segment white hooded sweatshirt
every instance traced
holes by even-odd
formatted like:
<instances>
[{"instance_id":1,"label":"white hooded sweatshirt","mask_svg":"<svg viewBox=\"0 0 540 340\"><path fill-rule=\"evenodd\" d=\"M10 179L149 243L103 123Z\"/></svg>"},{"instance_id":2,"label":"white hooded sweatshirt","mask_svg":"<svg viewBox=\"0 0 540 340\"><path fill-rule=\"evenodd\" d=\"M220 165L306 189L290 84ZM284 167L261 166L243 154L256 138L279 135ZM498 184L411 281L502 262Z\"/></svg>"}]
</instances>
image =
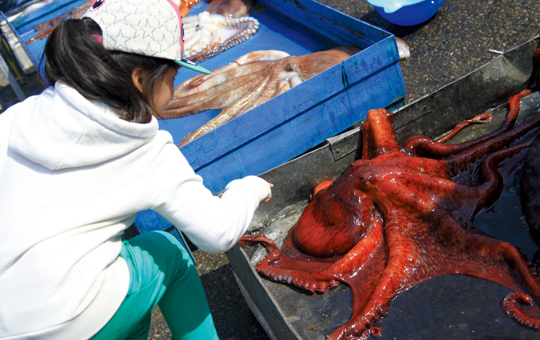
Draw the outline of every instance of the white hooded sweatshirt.
<instances>
[{"instance_id":1,"label":"white hooded sweatshirt","mask_svg":"<svg viewBox=\"0 0 540 340\"><path fill-rule=\"evenodd\" d=\"M153 209L186 234L201 250L212 253L224 252L231 248L245 232L260 201L270 195L269 185L259 177L251 176L230 183L220 199L203 186L201 177L196 175L167 132L159 130L156 118L146 125L121 120L108 105L86 99L71 87L57 82L55 86L12 107L0 115L0 339L83 339L91 337L107 323L123 301L129 286L128 266L120 256L122 232L132 224L138 211Z\"/></svg>"}]
</instances>

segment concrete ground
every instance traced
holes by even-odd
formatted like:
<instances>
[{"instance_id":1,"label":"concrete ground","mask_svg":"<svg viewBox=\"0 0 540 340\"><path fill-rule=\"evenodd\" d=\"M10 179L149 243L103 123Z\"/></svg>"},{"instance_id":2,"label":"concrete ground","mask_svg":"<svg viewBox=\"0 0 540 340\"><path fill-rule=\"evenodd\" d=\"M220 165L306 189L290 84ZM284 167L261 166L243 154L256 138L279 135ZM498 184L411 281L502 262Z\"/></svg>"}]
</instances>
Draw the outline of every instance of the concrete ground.
<instances>
[{"instance_id":1,"label":"concrete ground","mask_svg":"<svg viewBox=\"0 0 540 340\"><path fill-rule=\"evenodd\" d=\"M411 58L401 63L407 94L405 99L407 103L429 94L449 83L471 72L499 55L494 51L507 51L537 36L540 32L540 0L446 0L436 15L425 23L410 27L401 27L387 22L364 0L319 0L323 3L354 17L384 29L403 39L410 45ZM233 337L239 340L261 340L269 339L247 306L234 280L231 268L225 255L210 255L196 250L195 255L198 262L197 268L206 291L216 326L221 338ZM152 329L148 339L171 339L167 326L157 308L154 312ZM9 86L2 86L0 90L0 103L4 109L17 101L14 94ZM34 80L30 80L21 88L27 94L40 92L40 85Z\"/></svg>"}]
</instances>

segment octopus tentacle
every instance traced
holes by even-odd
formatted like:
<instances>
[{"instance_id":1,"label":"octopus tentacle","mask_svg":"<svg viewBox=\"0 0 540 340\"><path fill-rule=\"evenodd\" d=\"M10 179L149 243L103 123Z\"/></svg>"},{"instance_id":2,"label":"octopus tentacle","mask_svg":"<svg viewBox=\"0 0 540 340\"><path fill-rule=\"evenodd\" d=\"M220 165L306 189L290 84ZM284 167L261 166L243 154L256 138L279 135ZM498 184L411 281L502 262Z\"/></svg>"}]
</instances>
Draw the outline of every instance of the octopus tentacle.
<instances>
[{"instance_id":1,"label":"octopus tentacle","mask_svg":"<svg viewBox=\"0 0 540 340\"><path fill-rule=\"evenodd\" d=\"M259 23L257 19L250 17L232 18L206 11L205 11L195 16L187 17L184 21L185 42L184 45L184 57L190 60L201 62L226 50L244 41L252 36L259 29Z\"/></svg>"},{"instance_id":2,"label":"octopus tentacle","mask_svg":"<svg viewBox=\"0 0 540 340\"><path fill-rule=\"evenodd\" d=\"M235 88L237 83L242 81L237 78L244 76L251 75L251 77L257 77L259 71L268 67L270 63L263 61L249 63L249 67L243 68L239 67L234 63L228 64L227 69L220 72L213 72L209 75L202 75L202 77L197 76L183 83L175 89L172 102L168 105L167 109L175 108L177 105L174 99L180 99L183 97L195 94L202 98L207 95L202 93L207 90L214 89L214 91L225 92L230 91L231 88ZM226 86L220 86L226 82L227 82Z\"/></svg>"},{"instance_id":3,"label":"octopus tentacle","mask_svg":"<svg viewBox=\"0 0 540 340\"><path fill-rule=\"evenodd\" d=\"M250 103L257 99L258 96L265 91L265 86L270 79L270 75L268 75L259 81L256 88L251 88L251 92L232 102L228 101L224 105L226 108L204 125L195 131L188 134L178 146L178 147L182 146L221 125L231 120L245 111L244 107L249 107ZM228 93L224 93L224 98L229 99ZM246 83L245 86L252 86Z\"/></svg>"},{"instance_id":4,"label":"octopus tentacle","mask_svg":"<svg viewBox=\"0 0 540 340\"><path fill-rule=\"evenodd\" d=\"M506 314L520 323L530 328L536 329L540 329L540 318L532 318L524 313L517 305L516 300L523 304L532 305L533 301L529 295L516 293L515 292L509 294L501 301L501 305Z\"/></svg>"},{"instance_id":5,"label":"octopus tentacle","mask_svg":"<svg viewBox=\"0 0 540 340\"><path fill-rule=\"evenodd\" d=\"M259 22L254 18L246 17L236 19L232 19L221 26L226 30L238 30L239 32L226 39L221 39L211 47L209 52L201 53L189 58L201 62L206 60L238 44L250 38L254 34L256 33L259 27Z\"/></svg>"},{"instance_id":6,"label":"octopus tentacle","mask_svg":"<svg viewBox=\"0 0 540 340\"><path fill-rule=\"evenodd\" d=\"M517 127L504 133L495 136L478 144L473 148L466 149L460 153L450 157L446 160L455 173L458 173L467 168L467 164L472 163L493 152L509 145L513 142L522 137L534 129L540 126L540 117L538 115L521 124Z\"/></svg>"},{"instance_id":7,"label":"octopus tentacle","mask_svg":"<svg viewBox=\"0 0 540 340\"><path fill-rule=\"evenodd\" d=\"M385 109L379 109L377 110L369 111L367 119L361 128L363 141L362 148L362 159L366 160L373 158L387 147L391 148L392 150L396 150L397 140L396 136L389 136L384 128L380 124L384 124L387 129L391 128L393 131L393 113ZM377 138L377 134L383 134L390 138L384 141L379 147L376 143L376 139L382 142L382 138Z\"/></svg>"},{"instance_id":8,"label":"octopus tentacle","mask_svg":"<svg viewBox=\"0 0 540 340\"><path fill-rule=\"evenodd\" d=\"M290 56L286 52L274 50L266 50L264 51L254 51L240 57L232 62L213 71L209 75L201 74L191 78L181 84L175 88L173 98L179 98L204 91L212 87L221 85L229 81L233 82L240 76L256 72L261 69L268 67L268 63L263 62L275 61ZM239 67L248 63L250 67ZM167 107L174 107L174 103Z\"/></svg>"},{"instance_id":9,"label":"octopus tentacle","mask_svg":"<svg viewBox=\"0 0 540 340\"><path fill-rule=\"evenodd\" d=\"M489 113L483 113L476 116L471 119L462 121L449 133L443 137L439 139L435 140L439 143L445 143L453 137L460 131L471 124L483 124L491 122L493 116Z\"/></svg>"},{"instance_id":10,"label":"octopus tentacle","mask_svg":"<svg viewBox=\"0 0 540 340\"><path fill-rule=\"evenodd\" d=\"M215 121L210 122L208 131L227 122L234 118L240 114L240 112L245 112L252 102L256 100L258 96L265 92L266 88L265 88L268 83L271 82L271 77L267 75L260 80L257 85L253 88L251 92L243 96L238 100L226 108L216 117Z\"/></svg>"},{"instance_id":11,"label":"octopus tentacle","mask_svg":"<svg viewBox=\"0 0 540 340\"><path fill-rule=\"evenodd\" d=\"M243 89L238 87L254 80L259 81L261 76L265 75L269 72L268 68L274 66L270 63L265 61L257 61L250 64L250 72L245 68L241 68L232 66L227 68L226 72L218 73L209 77L195 79L188 84L182 84L182 88L175 89L173 100L168 104L166 115L169 116L179 117L197 112L204 109L224 109L243 96L253 87L253 84L248 85L250 88ZM278 73L279 76L265 86L269 87L279 82L278 91L264 92L272 96L258 96L257 105L267 100L276 95L276 92L280 93L291 87L297 85L297 83L288 84L289 78L292 78L297 73L291 72ZM230 100L226 105L222 104L217 106L211 103L217 99L215 95L222 94ZM219 86L229 79L233 79L227 82L227 87ZM189 106L197 102L199 106ZM288 86L283 85L286 81ZM242 110L246 111L252 107Z\"/></svg>"},{"instance_id":12,"label":"octopus tentacle","mask_svg":"<svg viewBox=\"0 0 540 340\"><path fill-rule=\"evenodd\" d=\"M189 91L193 94L187 94L177 99L175 99L174 103L171 103L171 108L176 107L182 107L189 104L192 101L200 101L202 97L211 97L217 94L228 93L228 96L237 100L236 96L230 96L230 92L219 86L212 86L206 89L202 86L195 89L200 91L201 92L191 91ZM255 79L261 75L260 70L266 69L267 65L261 64L254 68L256 71L251 73L241 74L235 77L233 81L228 84L228 89L235 89L242 85ZM220 79L213 79L216 81L220 81ZM204 90L204 94L200 93ZM186 93L190 93L187 90Z\"/></svg>"},{"instance_id":13,"label":"octopus tentacle","mask_svg":"<svg viewBox=\"0 0 540 340\"><path fill-rule=\"evenodd\" d=\"M472 148L489 140L505 131L507 131L513 127L520 109L520 102L521 98L533 92L530 90L524 90L508 100L509 112L502 125L496 131L471 141L458 144L442 144L437 142L430 138L423 136L415 136L410 138L404 143L402 148L404 152L410 155L434 158L444 158L461 152L468 149Z\"/></svg>"},{"instance_id":14,"label":"octopus tentacle","mask_svg":"<svg viewBox=\"0 0 540 340\"><path fill-rule=\"evenodd\" d=\"M507 242L495 238L476 229L464 228L463 224L445 210L438 210L436 216L440 221L436 226L439 233L426 234L426 237L437 239L444 246L439 258L430 259L431 268L427 268L429 277L449 273L470 275L495 282L515 291L522 292L526 290L537 299L540 299L540 282L536 272L527 259L519 250ZM471 258L477 258L477 261L463 261ZM468 250L463 253L463 249Z\"/></svg>"},{"instance_id":15,"label":"octopus tentacle","mask_svg":"<svg viewBox=\"0 0 540 340\"><path fill-rule=\"evenodd\" d=\"M466 274L486 279L500 284L514 290L516 293L511 293L504 298L501 303L504 311L511 317L522 324L532 328L538 329L540 325L540 318L526 314L517 307L515 303L516 299L525 304L533 305L533 301L532 297L534 297L536 304L540 303L540 281L536 270L523 254L513 246L505 242L498 240L492 242L499 242L497 247L498 255L505 263L507 267L502 266L498 263L497 267L503 267L494 273L489 273L493 268L478 268L477 273L467 272ZM483 247L481 255L486 256L493 250ZM540 310L537 305L535 313L540 316Z\"/></svg>"},{"instance_id":16,"label":"octopus tentacle","mask_svg":"<svg viewBox=\"0 0 540 340\"><path fill-rule=\"evenodd\" d=\"M477 195L478 199L472 201L476 201L475 208L472 212L471 217L472 219L483 209L494 203L496 197L499 197L503 189L507 179L514 169L509 169L503 173L499 169L502 162L527 150L534 140L534 137L533 137L520 144L495 152L487 157L481 164L480 169L480 175L484 183L476 187L478 192Z\"/></svg>"},{"instance_id":17,"label":"octopus tentacle","mask_svg":"<svg viewBox=\"0 0 540 340\"><path fill-rule=\"evenodd\" d=\"M205 110L214 109L225 109L234 103L239 99L239 95L234 94L244 93L253 88L250 82L260 77L262 75L258 72L253 73L237 77L230 85L229 91L226 91L221 87L217 86L204 91L201 93L196 93L176 99L173 99L169 105L168 109L164 111L161 115L164 118L182 117L203 109ZM230 91L232 89L236 90L233 92Z\"/></svg>"},{"instance_id":18,"label":"octopus tentacle","mask_svg":"<svg viewBox=\"0 0 540 340\"><path fill-rule=\"evenodd\" d=\"M262 234L255 234L257 235L246 236L242 237L238 242L240 246L244 246L251 245L259 243L266 247L269 251L271 253L281 253L278 246L271 240L269 238Z\"/></svg>"},{"instance_id":19,"label":"octopus tentacle","mask_svg":"<svg viewBox=\"0 0 540 340\"><path fill-rule=\"evenodd\" d=\"M393 119L388 119L389 115L391 116L390 112L385 109L370 110L370 114L368 117L368 126L363 131L369 129L369 133L366 134L368 139L366 144L375 146L370 154L374 157L385 152L399 150L399 145L393 131Z\"/></svg>"},{"instance_id":20,"label":"octopus tentacle","mask_svg":"<svg viewBox=\"0 0 540 340\"><path fill-rule=\"evenodd\" d=\"M333 182L334 181L324 181L320 183L319 183L314 190L313 193L312 197L316 197L319 193L323 191L330 186Z\"/></svg>"},{"instance_id":21,"label":"octopus tentacle","mask_svg":"<svg viewBox=\"0 0 540 340\"><path fill-rule=\"evenodd\" d=\"M277 74L277 77L271 76L261 91L257 91L253 100L247 105L243 107L241 112L246 112L256 107L274 97L284 92L294 86L294 81L298 76L296 72L279 71L285 69L284 60L273 63L270 67L271 74ZM224 110L224 114L233 117L238 116L228 112L228 110L235 111L237 110L233 105Z\"/></svg>"},{"instance_id":22,"label":"octopus tentacle","mask_svg":"<svg viewBox=\"0 0 540 340\"><path fill-rule=\"evenodd\" d=\"M374 279L358 281L356 277L350 281L354 300L352 318L331 334L329 339L347 339L355 337L360 337L375 333L378 334L380 330L374 326L387 312L394 297L415 284L430 277L417 276L410 281L407 272L427 273L424 271L415 269L422 263L412 261L419 259L419 254L411 251L406 242L398 236L402 233L398 230L401 220L397 215L391 215L386 223L385 234L389 250L389 257L381 276L373 283L369 283ZM366 283L369 287L363 287Z\"/></svg>"},{"instance_id":23,"label":"octopus tentacle","mask_svg":"<svg viewBox=\"0 0 540 340\"><path fill-rule=\"evenodd\" d=\"M281 252L275 243L261 234L250 236L245 236L240 239L239 244L243 246L259 243L266 247L269 252L262 261L257 264L258 270L262 275L277 281L290 284L305 291L313 293L320 293L325 292L329 289L338 285L339 281L335 280L332 276L322 273L326 269L332 265L332 263L313 261L313 265L300 276L297 271L299 266L302 262L291 258Z\"/></svg>"}]
</instances>

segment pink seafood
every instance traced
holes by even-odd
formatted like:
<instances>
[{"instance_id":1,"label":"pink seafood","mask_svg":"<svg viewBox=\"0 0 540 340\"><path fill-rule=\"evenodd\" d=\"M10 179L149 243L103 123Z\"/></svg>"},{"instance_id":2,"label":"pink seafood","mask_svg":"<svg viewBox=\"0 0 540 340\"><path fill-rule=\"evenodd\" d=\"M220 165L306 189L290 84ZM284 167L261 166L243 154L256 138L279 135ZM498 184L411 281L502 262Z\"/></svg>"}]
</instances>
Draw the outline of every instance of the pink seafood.
<instances>
[{"instance_id":1,"label":"pink seafood","mask_svg":"<svg viewBox=\"0 0 540 340\"><path fill-rule=\"evenodd\" d=\"M258 51L242 57L231 63L213 71L210 75L200 75L188 80L176 88L173 99L165 111L161 113L160 118L176 118L204 111L217 109L222 110L218 115L206 124L186 137L180 145L183 145L195 139L234 118L314 76L360 51L357 46L343 46L325 51L317 52L299 57L290 56L283 52L275 51L262 52Z\"/></svg>"}]
</instances>

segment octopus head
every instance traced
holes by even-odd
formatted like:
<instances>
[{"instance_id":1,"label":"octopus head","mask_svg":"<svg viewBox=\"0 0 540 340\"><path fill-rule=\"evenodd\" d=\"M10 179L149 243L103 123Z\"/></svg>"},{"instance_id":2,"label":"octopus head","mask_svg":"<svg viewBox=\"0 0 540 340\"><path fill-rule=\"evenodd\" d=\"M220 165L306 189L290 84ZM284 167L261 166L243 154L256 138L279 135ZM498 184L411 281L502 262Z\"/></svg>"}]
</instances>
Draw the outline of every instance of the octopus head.
<instances>
[{"instance_id":1,"label":"octopus head","mask_svg":"<svg viewBox=\"0 0 540 340\"><path fill-rule=\"evenodd\" d=\"M344 180L338 180L315 194L313 199L306 208L294 228L292 239L295 247L305 254L315 257L322 258L341 257L351 250L366 234L370 230L373 218L381 218L370 198L364 193L357 189L347 192L343 192L347 185Z\"/></svg>"}]
</instances>

